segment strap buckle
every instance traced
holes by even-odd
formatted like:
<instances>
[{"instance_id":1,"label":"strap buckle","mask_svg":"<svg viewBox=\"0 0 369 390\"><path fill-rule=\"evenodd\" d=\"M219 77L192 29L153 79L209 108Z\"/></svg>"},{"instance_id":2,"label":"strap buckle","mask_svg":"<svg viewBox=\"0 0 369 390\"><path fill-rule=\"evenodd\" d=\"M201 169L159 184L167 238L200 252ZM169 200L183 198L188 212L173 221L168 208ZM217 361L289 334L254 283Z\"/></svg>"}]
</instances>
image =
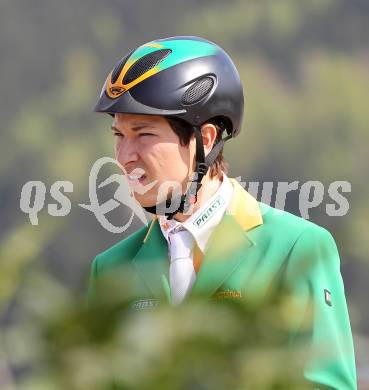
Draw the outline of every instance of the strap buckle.
<instances>
[{"instance_id":1,"label":"strap buckle","mask_svg":"<svg viewBox=\"0 0 369 390\"><path fill-rule=\"evenodd\" d=\"M208 165L206 163L200 162L202 163L197 163L196 166L196 171L197 171L199 175L205 175L207 173L208 169Z\"/></svg>"}]
</instances>

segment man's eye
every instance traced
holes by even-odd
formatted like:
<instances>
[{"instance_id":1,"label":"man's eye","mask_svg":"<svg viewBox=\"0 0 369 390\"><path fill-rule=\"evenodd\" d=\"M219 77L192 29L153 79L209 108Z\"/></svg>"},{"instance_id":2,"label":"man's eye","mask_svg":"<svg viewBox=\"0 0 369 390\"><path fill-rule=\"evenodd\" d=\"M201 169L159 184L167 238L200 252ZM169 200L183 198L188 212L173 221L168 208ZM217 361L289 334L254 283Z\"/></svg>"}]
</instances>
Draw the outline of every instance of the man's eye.
<instances>
[{"instance_id":1,"label":"man's eye","mask_svg":"<svg viewBox=\"0 0 369 390\"><path fill-rule=\"evenodd\" d=\"M119 132L114 132L113 135L119 137L123 137L123 134Z\"/></svg>"},{"instance_id":2,"label":"man's eye","mask_svg":"<svg viewBox=\"0 0 369 390\"><path fill-rule=\"evenodd\" d=\"M148 136L153 135L155 134L149 133L140 133L139 136Z\"/></svg>"}]
</instances>

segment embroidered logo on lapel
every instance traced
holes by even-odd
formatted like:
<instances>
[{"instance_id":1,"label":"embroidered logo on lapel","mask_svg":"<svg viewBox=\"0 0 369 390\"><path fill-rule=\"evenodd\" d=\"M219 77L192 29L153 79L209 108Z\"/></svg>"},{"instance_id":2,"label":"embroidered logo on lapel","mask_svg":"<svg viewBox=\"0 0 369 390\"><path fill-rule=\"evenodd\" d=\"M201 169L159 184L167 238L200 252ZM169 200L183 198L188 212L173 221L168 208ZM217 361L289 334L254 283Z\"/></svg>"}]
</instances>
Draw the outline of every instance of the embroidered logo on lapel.
<instances>
[{"instance_id":1,"label":"embroidered logo on lapel","mask_svg":"<svg viewBox=\"0 0 369 390\"><path fill-rule=\"evenodd\" d=\"M205 224L215 213L219 208L220 206L224 205L225 202L223 198L219 195L210 205L192 224L198 228L199 228Z\"/></svg>"},{"instance_id":2,"label":"embroidered logo on lapel","mask_svg":"<svg viewBox=\"0 0 369 390\"><path fill-rule=\"evenodd\" d=\"M218 300L226 299L231 298L242 298L242 294L241 291L227 290L225 291L221 291L217 292L213 295L213 299Z\"/></svg>"},{"instance_id":3,"label":"embroidered logo on lapel","mask_svg":"<svg viewBox=\"0 0 369 390\"><path fill-rule=\"evenodd\" d=\"M132 308L133 310L137 310L150 309L159 306L160 301L157 299L140 299L142 300L138 300L132 303Z\"/></svg>"}]
</instances>

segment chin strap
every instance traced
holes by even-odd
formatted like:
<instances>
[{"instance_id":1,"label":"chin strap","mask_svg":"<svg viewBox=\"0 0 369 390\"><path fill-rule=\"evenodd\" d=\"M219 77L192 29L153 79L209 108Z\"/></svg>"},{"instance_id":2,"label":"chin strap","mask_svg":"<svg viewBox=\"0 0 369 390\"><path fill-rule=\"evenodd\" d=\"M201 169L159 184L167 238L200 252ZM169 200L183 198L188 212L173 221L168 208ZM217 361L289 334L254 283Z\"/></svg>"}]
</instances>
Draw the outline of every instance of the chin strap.
<instances>
[{"instance_id":1,"label":"chin strap","mask_svg":"<svg viewBox=\"0 0 369 390\"><path fill-rule=\"evenodd\" d=\"M202 185L201 182L204 176L206 175L209 168L213 163L219 154L223 147L224 143L232 137L232 135L228 135L217 143L205 158L204 147L203 148L202 136L200 127L194 126L194 132L196 140L196 164L193 177L185 194L179 195L155 205L143 208L148 212L159 215L165 215L168 219L172 219L176 213L183 213L187 212L191 205L197 203L197 194ZM175 210L167 211L173 209L172 204L179 205Z\"/></svg>"}]
</instances>

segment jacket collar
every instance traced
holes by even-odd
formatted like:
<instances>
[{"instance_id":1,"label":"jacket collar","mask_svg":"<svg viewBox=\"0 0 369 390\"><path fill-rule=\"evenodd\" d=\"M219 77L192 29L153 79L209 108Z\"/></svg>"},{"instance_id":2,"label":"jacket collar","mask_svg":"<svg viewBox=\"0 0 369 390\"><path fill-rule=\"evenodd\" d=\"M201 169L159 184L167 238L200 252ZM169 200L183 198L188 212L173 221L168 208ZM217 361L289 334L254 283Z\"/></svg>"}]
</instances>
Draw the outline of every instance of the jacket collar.
<instances>
[{"instance_id":1,"label":"jacket collar","mask_svg":"<svg viewBox=\"0 0 369 390\"><path fill-rule=\"evenodd\" d=\"M226 213L233 216L242 229L246 231L250 230L262 224L263 224L263 220L258 201L243 188L236 179L231 178L230 180L233 186L234 192Z\"/></svg>"},{"instance_id":2,"label":"jacket collar","mask_svg":"<svg viewBox=\"0 0 369 390\"><path fill-rule=\"evenodd\" d=\"M220 286L241 264L247 257L247 253L256 243L252 241L246 232L264 223L262 217L258 202L234 179L230 179L234 189L231 201L222 220L213 232L203 259L202 264L189 297L201 295L207 297L212 296ZM154 217L144 238L143 243L132 262L147 285L156 298L166 298L170 303L170 290L168 281L169 263L167 243L161 231L157 218Z\"/></svg>"}]
</instances>

